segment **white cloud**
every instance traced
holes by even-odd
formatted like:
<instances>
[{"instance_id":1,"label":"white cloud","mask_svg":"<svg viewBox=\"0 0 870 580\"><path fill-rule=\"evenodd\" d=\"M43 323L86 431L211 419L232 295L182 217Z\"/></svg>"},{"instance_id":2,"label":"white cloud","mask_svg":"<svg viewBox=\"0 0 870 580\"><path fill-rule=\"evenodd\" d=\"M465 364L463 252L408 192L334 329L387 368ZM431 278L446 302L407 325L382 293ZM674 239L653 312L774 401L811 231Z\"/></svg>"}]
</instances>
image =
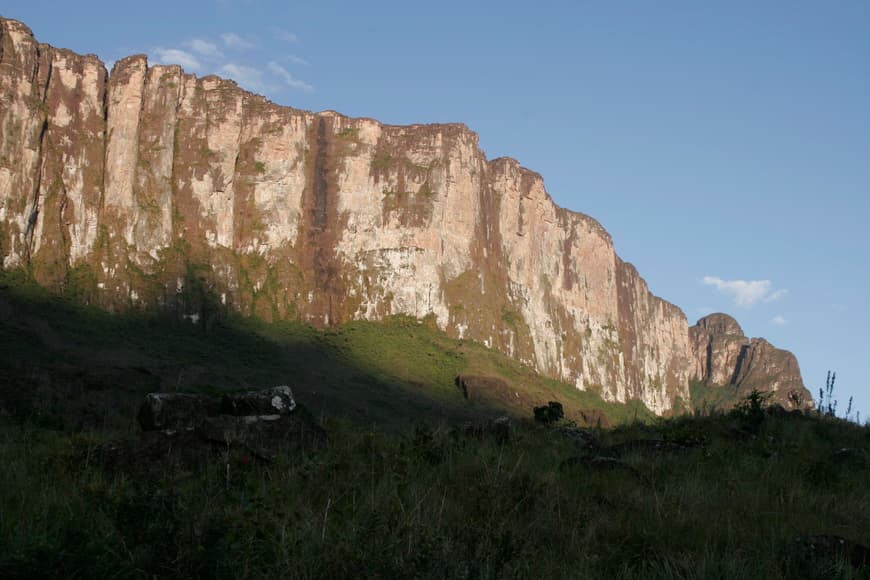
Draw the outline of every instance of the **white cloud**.
<instances>
[{"instance_id":1,"label":"white cloud","mask_svg":"<svg viewBox=\"0 0 870 580\"><path fill-rule=\"evenodd\" d=\"M784 296L789 292L785 289L779 289L770 294L769 296L765 297L764 302L766 303L775 302Z\"/></svg>"},{"instance_id":2,"label":"white cloud","mask_svg":"<svg viewBox=\"0 0 870 580\"><path fill-rule=\"evenodd\" d=\"M299 89L307 91L313 91L314 87L307 83L292 76L292 74L283 67L274 61L270 61L267 66L270 72L271 72L277 76L288 86L295 89Z\"/></svg>"},{"instance_id":3,"label":"white cloud","mask_svg":"<svg viewBox=\"0 0 870 580\"><path fill-rule=\"evenodd\" d=\"M150 54L152 62L163 64L179 64L186 70L198 74L215 73L234 80L244 88L264 94L285 87L306 91L314 91L314 86L294 76L288 69L289 65L310 66L307 60L294 54L287 54L271 60L264 66L252 64L240 64L248 59L235 59L237 51L257 48L256 44L234 32L227 32L220 35L220 40L215 42L205 37L195 37L180 43L181 48L154 48ZM286 42L298 42L298 38L294 33L278 28L271 29L276 37Z\"/></svg>"},{"instance_id":4,"label":"white cloud","mask_svg":"<svg viewBox=\"0 0 870 580\"><path fill-rule=\"evenodd\" d=\"M787 324L788 320L781 315L775 315L771 321L774 324L778 326L783 326Z\"/></svg>"},{"instance_id":5,"label":"white cloud","mask_svg":"<svg viewBox=\"0 0 870 580\"><path fill-rule=\"evenodd\" d=\"M199 72L202 67L200 61L192 54L184 50L169 48L171 49L157 48L153 51L155 56L154 60L162 64L176 64L181 65L185 70Z\"/></svg>"},{"instance_id":6,"label":"white cloud","mask_svg":"<svg viewBox=\"0 0 870 580\"><path fill-rule=\"evenodd\" d=\"M770 303L776 301L786 294L786 290L775 290L770 280L724 280L720 278L711 276L705 276L702 282L706 285L714 286L721 292L732 297L736 306L746 308L750 308L760 302Z\"/></svg>"},{"instance_id":7,"label":"white cloud","mask_svg":"<svg viewBox=\"0 0 870 580\"><path fill-rule=\"evenodd\" d=\"M213 58L222 58L223 54L215 44L206 40L195 38L184 43L187 48L200 55Z\"/></svg>"},{"instance_id":8,"label":"white cloud","mask_svg":"<svg viewBox=\"0 0 870 580\"><path fill-rule=\"evenodd\" d=\"M238 49L250 49L255 47L254 43L247 40L235 33L231 32L228 32L221 35L222 40L226 47Z\"/></svg>"},{"instance_id":9,"label":"white cloud","mask_svg":"<svg viewBox=\"0 0 870 580\"><path fill-rule=\"evenodd\" d=\"M273 30L275 37L279 40L290 43L295 43L299 41L298 37L295 33L282 29L278 28L274 28Z\"/></svg>"},{"instance_id":10,"label":"white cloud","mask_svg":"<svg viewBox=\"0 0 870 580\"><path fill-rule=\"evenodd\" d=\"M295 65L305 66L309 66L310 64L308 61L296 55L291 55L284 56L284 60L289 63Z\"/></svg>"},{"instance_id":11,"label":"white cloud","mask_svg":"<svg viewBox=\"0 0 870 580\"><path fill-rule=\"evenodd\" d=\"M226 63L219 69L219 73L234 80L240 85L251 90L262 92L266 92L268 87L263 83L263 72L254 67L232 63Z\"/></svg>"}]
</instances>

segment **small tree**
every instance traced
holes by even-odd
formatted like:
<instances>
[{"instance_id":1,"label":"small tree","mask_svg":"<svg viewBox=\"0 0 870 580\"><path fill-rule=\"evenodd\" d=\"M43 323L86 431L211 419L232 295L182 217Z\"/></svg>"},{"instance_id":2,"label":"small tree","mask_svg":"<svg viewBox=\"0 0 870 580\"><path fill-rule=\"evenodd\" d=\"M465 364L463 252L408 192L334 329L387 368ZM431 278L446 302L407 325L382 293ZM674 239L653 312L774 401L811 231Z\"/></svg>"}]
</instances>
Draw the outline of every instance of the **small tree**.
<instances>
[{"instance_id":1,"label":"small tree","mask_svg":"<svg viewBox=\"0 0 870 580\"><path fill-rule=\"evenodd\" d=\"M736 406L735 411L741 416L746 417L751 423L760 424L764 418L764 408L771 397L773 393L769 392L762 392L757 389L753 389L749 395L748 395Z\"/></svg>"}]
</instances>

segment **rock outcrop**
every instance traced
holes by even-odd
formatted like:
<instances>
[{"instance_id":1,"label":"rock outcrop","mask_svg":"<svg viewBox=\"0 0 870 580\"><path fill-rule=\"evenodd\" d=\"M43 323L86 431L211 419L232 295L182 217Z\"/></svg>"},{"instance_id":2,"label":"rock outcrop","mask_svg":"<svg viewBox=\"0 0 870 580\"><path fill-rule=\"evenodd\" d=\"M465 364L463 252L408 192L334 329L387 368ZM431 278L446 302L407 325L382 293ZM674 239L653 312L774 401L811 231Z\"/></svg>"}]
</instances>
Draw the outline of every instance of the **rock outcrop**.
<instances>
[{"instance_id":1,"label":"rock outcrop","mask_svg":"<svg viewBox=\"0 0 870 580\"><path fill-rule=\"evenodd\" d=\"M791 352L776 348L763 338L747 338L737 321L725 314L717 313L702 318L689 331L692 360L691 380L702 382L708 385L733 388L737 397L747 396L753 390L773 392L772 401L790 409L812 407L813 403L811 395L804 386L797 360Z\"/></svg>"},{"instance_id":2,"label":"rock outcrop","mask_svg":"<svg viewBox=\"0 0 870 580\"><path fill-rule=\"evenodd\" d=\"M231 449L244 452L240 457L245 464L250 460L249 454L261 461L270 462L287 450L303 451L321 448L328 440L324 429L315 423L304 413L294 412L297 406L289 386L280 386L269 389L227 394L220 399L201 394L183 393L148 393L137 415L142 431L139 439L109 443L98 448L98 455L104 468L111 472L148 472L168 461L175 461L192 468L218 456L226 463L228 478ZM166 472L156 469L161 475Z\"/></svg>"},{"instance_id":3,"label":"rock outcrop","mask_svg":"<svg viewBox=\"0 0 870 580\"><path fill-rule=\"evenodd\" d=\"M138 421L143 431L173 430L190 430L196 428L205 418L220 415L221 402L207 395L184 393L148 393L138 413Z\"/></svg>"},{"instance_id":4,"label":"rock outcrop","mask_svg":"<svg viewBox=\"0 0 870 580\"><path fill-rule=\"evenodd\" d=\"M148 66L144 55L118 60L109 75L95 55L83 56L37 43L29 29L17 21L0 20L0 268L28 267L39 283L111 309L162 307L205 324L224 307L269 319L298 319L320 326L400 314L429 318L453 337L474 339L513 356L544 374L596 392L611 402L639 399L658 414L669 411L677 399L689 400L690 353L688 323L679 308L652 295L635 269L616 256L610 236L593 218L555 206L539 175L506 158L487 160L474 133L460 124L392 126L329 112L315 113L279 106L217 77L196 78L176 66Z\"/></svg>"}]
</instances>

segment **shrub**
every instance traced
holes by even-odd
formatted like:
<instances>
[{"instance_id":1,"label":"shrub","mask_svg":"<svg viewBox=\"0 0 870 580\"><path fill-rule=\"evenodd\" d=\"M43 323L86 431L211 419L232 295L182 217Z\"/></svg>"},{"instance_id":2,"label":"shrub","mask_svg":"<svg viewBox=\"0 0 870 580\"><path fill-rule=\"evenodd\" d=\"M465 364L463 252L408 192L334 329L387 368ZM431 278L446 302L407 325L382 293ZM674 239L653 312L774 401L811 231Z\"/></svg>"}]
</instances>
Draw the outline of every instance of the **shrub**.
<instances>
[{"instance_id":1,"label":"shrub","mask_svg":"<svg viewBox=\"0 0 870 580\"><path fill-rule=\"evenodd\" d=\"M735 408L734 412L749 423L753 425L760 425L764 419L764 408L767 402L771 397L773 393L760 391L754 388L751 393L744 398Z\"/></svg>"},{"instance_id":2,"label":"shrub","mask_svg":"<svg viewBox=\"0 0 870 580\"><path fill-rule=\"evenodd\" d=\"M536 407L534 409L534 413L535 421L544 424L550 424L556 422L564 417L564 412L562 404L556 401L550 401L547 405Z\"/></svg>"}]
</instances>

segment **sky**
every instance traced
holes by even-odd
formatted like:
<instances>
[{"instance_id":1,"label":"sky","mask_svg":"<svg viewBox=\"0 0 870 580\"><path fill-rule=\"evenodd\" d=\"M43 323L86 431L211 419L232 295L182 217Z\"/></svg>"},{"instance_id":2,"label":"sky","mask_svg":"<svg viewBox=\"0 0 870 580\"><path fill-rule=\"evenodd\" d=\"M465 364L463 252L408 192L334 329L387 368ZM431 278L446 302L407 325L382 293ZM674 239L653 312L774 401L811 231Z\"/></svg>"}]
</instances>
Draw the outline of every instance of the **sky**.
<instances>
[{"instance_id":1,"label":"sky","mask_svg":"<svg viewBox=\"0 0 870 580\"><path fill-rule=\"evenodd\" d=\"M232 0L121 2L4 0L0 15L25 21L41 42L97 55L109 63L133 53L146 53L152 63L180 63L188 72L226 76L280 104L313 111L332 110L394 124L462 122L478 133L487 158L510 156L543 175L548 192L560 206L596 217L613 236L618 254L638 267L653 292L681 307L691 323L708 312L723 311L735 316L749 336L762 336L797 355L806 385L816 397L829 369L838 372L834 395L843 411L851 395L863 419L870 418L870 318L866 299L870 279L870 3L863 0L813 1L677 1L467 2Z\"/></svg>"}]
</instances>

